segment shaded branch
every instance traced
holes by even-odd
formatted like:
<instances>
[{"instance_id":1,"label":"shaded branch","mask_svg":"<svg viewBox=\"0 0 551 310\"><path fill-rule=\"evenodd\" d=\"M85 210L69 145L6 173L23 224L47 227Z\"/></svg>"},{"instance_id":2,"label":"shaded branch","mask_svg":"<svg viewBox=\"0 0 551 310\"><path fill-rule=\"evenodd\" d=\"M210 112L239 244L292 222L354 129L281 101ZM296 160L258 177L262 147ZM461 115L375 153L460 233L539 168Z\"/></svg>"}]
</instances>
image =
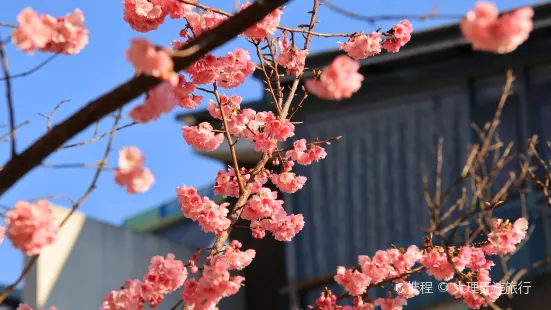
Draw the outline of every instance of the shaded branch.
<instances>
[{"instance_id":1,"label":"shaded branch","mask_svg":"<svg viewBox=\"0 0 551 310\"><path fill-rule=\"evenodd\" d=\"M22 177L41 163L49 155L74 136L102 118L127 104L145 92L161 83L159 79L149 76L140 75L133 78L94 100L64 121L59 124L19 155L11 159L0 173L0 196L4 193ZM248 28L261 20L271 12L290 0L273 0L271 1L264 1L260 4L256 2L233 17L228 19L212 30L203 34L182 47L181 57L174 57L174 71L181 71L201 58L209 52L234 38Z\"/></svg>"}]
</instances>

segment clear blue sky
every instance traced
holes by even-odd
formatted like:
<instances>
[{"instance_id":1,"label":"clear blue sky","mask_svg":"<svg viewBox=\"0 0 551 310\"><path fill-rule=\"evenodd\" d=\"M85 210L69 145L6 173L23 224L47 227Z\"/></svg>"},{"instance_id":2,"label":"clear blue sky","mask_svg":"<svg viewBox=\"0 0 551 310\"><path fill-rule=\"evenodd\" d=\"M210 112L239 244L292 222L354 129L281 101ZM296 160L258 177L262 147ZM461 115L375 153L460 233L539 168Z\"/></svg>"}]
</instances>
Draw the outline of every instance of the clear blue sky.
<instances>
[{"instance_id":1,"label":"clear blue sky","mask_svg":"<svg viewBox=\"0 0 551 310\"><path fill-rule=\"evenodd\" d=\"M120 0L91 1L87 0L29 1L10 1L3 3L0 15L0 22L16 23L16 14L27 5L40 12L60 16L79 8L85 13L85 24L90 30L90 42L83 52L75 56L59 56L44 68L30 76L14 80L12 84L17 124L29 119L30 123L17 132L18 149L23 150L46 131L46 121L38 113L48 114L57 103L67 99L72 100L60 108L53 120L58 122L75 112L89 101L131 77L134 72L123 56L132 37L145 37L160 45L170 45L170 40L178 39L178 32L183 26L182 21L169 19L155 32L144 34L133 32L122 18L123 5ZM186 184L201 187L212 183L218 170L223 168L219 163L195 155L181 136L181 125L175 121L174 116L183 109L178 108L155 122L126 129L117 133L108 166L116 166L117 150L123 146L137 145L146 155L146 164L155 174L156 182L149 192L141 195L129 195L121 188L116 185L110 172L103 173L98 183L98 188L79 209L91 217L118 225L127 217L174 197L176 185ZM63 194L78 199L89 185L94 171L90 169L49 169L41 168L34 170L19 182L0 198L0 205L12 205L16 201L57 194ZM391 14L426 14L438 3L441 14L463 14L471 8L476 0L447 1L442 0L332 0L342 7L366 15ZM362 30L370 32L380 27L384 29L390 28L394 22L385 22L372 25L342 17L323 7L319 11L320 24L315 27L318 32L350 32ZM46 159L46 163L56 164L73 163L91 163L102 158L107 139L86 146L59 152ZM0 247L0 283L9 283L17 277L22 266L22 257L6 240ZM41 53L29 56L18 51L10 44L6 51L12 74L28 70L49 56ZM307 22L312 1L302 0L292 0L281 19L283 25L292 27ZM261 97L262 88L259 82L251 79L234 92L243 97L246 102ZM316 38L310 48L314 52L336 48L337 38L324 39ZM503 10L544 1L516 0L497 0L498 9ZM8 124L4 84L0 81L0 125ZM231 11L234 0L200 0L200 3ZM423 22L413 21L414 31L456 21L431 20ZM236 47L250 48L243 39L237 39L217 51L218 55ZM0 143L0 162L6 162L9 154L9 143ZM77 136L72 142L88 140L94 132L90 129ZM113 121L109 120L100 124L101 132L108 131ZM8 28L0 28L1 40L5 39L12 31ZM122 124L129 123L127 106ZM67 201L55 200L59 205L67 205ZM1 135L7 128L0 128Z\"/></svg>"}]
</instances>

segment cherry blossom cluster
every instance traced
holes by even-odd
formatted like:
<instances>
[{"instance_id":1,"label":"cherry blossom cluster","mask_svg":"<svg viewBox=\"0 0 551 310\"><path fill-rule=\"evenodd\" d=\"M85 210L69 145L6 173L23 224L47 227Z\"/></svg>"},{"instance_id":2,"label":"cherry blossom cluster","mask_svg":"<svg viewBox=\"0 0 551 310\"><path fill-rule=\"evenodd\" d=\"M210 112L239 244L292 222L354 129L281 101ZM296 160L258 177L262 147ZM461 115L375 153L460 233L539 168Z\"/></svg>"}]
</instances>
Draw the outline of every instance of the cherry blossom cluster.
<instances>
[{"instance_id":1,"label":"cherry blossom cluster","mask_svg":"<svg viewBox=\"0 0 551 310\"><path fill-rule=\"evenodd\" d=\"M244 268L250 264L255 255L254 251L248 250L244 252L239 251L240 243L234 243L228 246L233 249L220 256L212 258L205 266L199 279L190 279L185 282L182 294L183 298L187 306L195 310L212 310L217 309L218 302L223 298L236 294L239 290L245 278L241 276L231 276L230 271Z\"/></svg>"},{"instance_id":2,"label":"cherry blossom cluster","mask_svg":"<svg viewBox=\"0 0 551 310\"><path fill-rule=\"evenodd\" d=\"M126 187L126 191L131 194L147 192L155 181L155 179L152 173L148 168L144 168L143 166L145 159L140 150L134 146L122 148L119 152L118 168L114 170L115 182L121 186Z\"/></svg>"},{"instance_id":3,"label":"cherry blossom cluster","mask_svg":"<svg viewBox=\"0 0 551 310\"><path fill-rule=\"evenodd\" d=\"M155 46L145 39L140 38L136 38L131 41L131 45L126 53L126 57L128 60L138 72L153 76L164 80L175 86L179 81L178 76L173 70L173 62L171 57L168 52Z\"/></svg>"},{"instance_id":4,"label":"cherry blossom cluster","mask_svg":"<svg viewBox=\"0 0 551 310\"><path fill-rule=\"evenodd\" d=\"M165 259L163 256L156 256L152 258L147 272L144 276L142 281L137 279L133 280L127 280L124 286L119 290L110 292L108 296L104 298L104 301L101 310L138 310L143 309L144 305L148 303L151 308L156 308L162 301L166 295L171 293L183 286L188 274L187 270L183 262L179 260L175 260L175 256L170 252Z\"/></svg>"},{"instance_id":5,"label":"cherry blossom cluster","mask_svg":"<svg viewBox=\"0 0 551 310\"><path fill-rule=\"evenodd\" d=\"M284 209L282 200L277 200L277 192L271 190L267 188L262 188L259 192L251 197L245 206L241 217L251 221L251 228L253 232L253 237L260 239L264 238L266 230L271 232L275 239L279 241L291 241L294 236L304 228L304 219L302 214L294 215L295 214L288 215Z\"/></svg>"},{"instance_id":6,"label":"cherry blossom cluster","mask_svg":"<svg viewBox=\"0 0 551 310\"><path fill-rule=\"evenodd\" d=\"M13 31L11 37L14 44L21 50L30 54L37 50L44 52L61 53L67 55L71 55L78 54L88 43L88 36L89 30L84 27L84 16L81 10L77 9L63 17L56 18L46 14L37 15L39 14L30 8L26 8L21 11L17 17L19 24L17 28Z\"/></svg>"},{"instance_id":7,"label":"cherry blossom cluster","mask_svg":"<svg viewBox=\"0 0 551 310\"><path fill-rule=\"evenodd\" d=\"M486 256L507 254L513 252L518 244L525 238L529 224L525 218L519 218L513 223L499 219L494 219L492 229L486 241L480 245L467 245L460 247L447 247L447 253L445 248L441 246L427 247L421 251L417 246L412 245L407 250L392 248L385 251L378 250L372 258L363 255L358 257L358 267L348 269L341 266L337 268L337 274L333 279L347 291L350 296L355 296L354 306L336 307L337 297L327 290L320 295L316 302L317 307L322 310L339 309L359 310L364 309L373 309L378 305L384 310L389 309L398 310L407 304L407 299L417 296L420 292L406 281L407 277L424 269L428 275L440 281L449 281L455 278L454 282L448 282L447 291L456 298L460 298L470 309L477 309L497 300L503 292L499 283L491 285L490 270L495 264ZM371 301L368 297L368 288L379 286L386 282L392 282L397 295L395 298L381 298ZM480 292L471 291L464 283L466 279L470 281L475 280L484 290ZM421 264L420 268L412 268L417 264Z\"/></svg>"},{"instance_id":8,"label":"cherry blossom cluster","mask_svg":"<svg viewBox=\"0 0 551 310\"><path fill-rule=\"evenodd\" d=\"M349 56L357 60L364 59L379 54L384 49L388 52L394 53L399 52L400 48L406 45L411 39L411 34L413 30L412 24L407 20L401 20L398 24L394 25L392 29L385 33L375 32L366 35L362 33L352 36L346 43L340 43L340 49L344 50ZM386 38L382 37L386 34Z\"/></svg>"},{"instance_id":9,"label":"cherry blossom cluster","mask_svg":"<svg viewBox=\"0 0 551 310\"><path fill-rule=\"evenodd\" d=\"M527 40L531 31L533 30L533 24L532 19L534 12L531 7L524 7L500 16L495 4L488 2L478 2L472 10L468 12L460 24L460 28L464 37L471 43L473 49L483 51L501 54L510 53Z\"/></svg>"},{"instance_id":10,"label":"cherry blossom cluster","mask_svg":"<svg viewBox=\"0 0 551 310\"><path fill-rule=\"evenodd\" d=\"M306 80L305 84L309 92L312 93L321 99L330 100L340 100L349 98L360 89L364 76L358 72L360 65L358 61L356 61L345 55L340 55L335 58L331 64L322 71L318 78Z\"/></svg>"},{"instance_id":11,"label":"cherry blossom cluster","mask_svg":"<svg viewBox=\"0 0 551 310\"><path fill-rule=\"evenodd\" d=\"M9 211L5 219L7 225L6 230L6 235L14 247L20 250L26 255L30 256L39 254L45 246L51 245L55 240L58 233L58 227L55 222L55 217L48 201L44 200L40 200L35 203L24 201L19 201L15 204L14 208Z\"/></svg>"},{"instance_id":12,"label":"cherry blossom cluster","mask_svg":"<svg viewBox=\"0 0 551 310\"><path fill-rule=\"evenodd\" d=\"M219 205L214 202L207 197L200 197L196 189L190 186L184 185L176 188L176 191L183 215L194 221L197 221L205 232L210 232L216 235L219 235L230 226L231 222L227 217L229 211L227 207L230 203L223 203Z\"/></svg>"}]
</instances>

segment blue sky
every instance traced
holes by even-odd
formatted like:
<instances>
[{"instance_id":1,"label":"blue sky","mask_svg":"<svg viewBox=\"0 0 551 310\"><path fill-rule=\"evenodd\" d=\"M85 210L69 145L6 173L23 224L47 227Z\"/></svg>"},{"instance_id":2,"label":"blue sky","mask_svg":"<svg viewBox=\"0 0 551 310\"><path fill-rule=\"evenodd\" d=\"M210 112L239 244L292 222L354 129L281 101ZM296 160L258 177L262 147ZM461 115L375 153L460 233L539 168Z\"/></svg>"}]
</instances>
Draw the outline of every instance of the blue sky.
<instances>
[{"instance_id":1,"label":"blue sky","mask_svg":"<svg viewBox=\"0 0 551 310\"><path fill-rule=\"evenodd\" d=\"M69 100L55 114L54 123L61 121L79 109L89 101L131 77L134 72L123 56L132 37L144 37L160 45L170 45L170 40L178 39L178 32L183 26L182 21L168 19L157 31L145 34L132 31L122 18L123 5L120 0L101 1L77 0L61 0L55 1L36 0L32 1L10 1L3 4L0 13L0 22L16 23L16 14L28 5L39 12L59 16L80 8L85 14L85 24L90 30L90 44L77 56L60 56L36 73L13 81L12 87L17 123L31 122L17 132L18 150L23 150L46 131L46 120L37 113L48 114L61 100ZM166 200L174 197L175 187L182 184L192 185L199 188L211 184L222 164L197 156L181 137L181 125L173 117L183 109L178 108L157 121L144 125L133 126L117 133L108 165L116 166L117 150L124 146L137 145L146 155L146 164L155 174L156 182L149 192L141 195L129 195L114 183L111 172L104 172L99 180L97 189L79 209L90 217L118 225L126 218ZM54 169L40 168L32 171L0 198L0 205L12 205L18 200L25 200L48 195L64 194L78 199L89 185L94 171L90 169ZM394 14L427 14L438 3L441 14L464 14L474 5L475 0L448 1L440 0L332 0L335 4L365 15ZM363 30L370 32L380 27L384 29L390 28L394 22L383 22L372 25L337 15L325 7L321 7L317 18L322 22L315 27L318 32L351 32ZM92 144L59 152L47 158L45 162L50 164L91 163L102 158L107 138ZM22 266L22 257L6 240L0 247L0 283L9 283L17 277ZM39 53L31 56L19 52L10 44L6 49L11 74L27 71L51 55ZM292 0L282 16L282 25L291 27L308 22L312 1ZM262 95L261 83L250 78L246 83L233 92L243 97L245 102L257 99ZM337 48L337 38L316 38L311 45L311 51L316 52ZM528 4L543 2L526 0L496 0L499 10L505 10ZM4 83L0 82L0 125L8 125ZM199 2L231 12L234 0L206 0ZM456 21L430 20L422 22L413 21L414 31ZM251 48L243 39L236 39L214 53L220 55L235 47ZM9 157L9 143L0 143L0 161L5 162ZM71 142L85 141L93 135L92 128L77 136ZM8 37L12 29L0 27L0 40ZM100 132L108 131L113 121L108 120L101 123ZM121 124L130 123L127 106ZM64 200L53 200L56 204L67 205ZM0 135L7 131L3 126L0 130Z\"/></svg>"}]
</instances>

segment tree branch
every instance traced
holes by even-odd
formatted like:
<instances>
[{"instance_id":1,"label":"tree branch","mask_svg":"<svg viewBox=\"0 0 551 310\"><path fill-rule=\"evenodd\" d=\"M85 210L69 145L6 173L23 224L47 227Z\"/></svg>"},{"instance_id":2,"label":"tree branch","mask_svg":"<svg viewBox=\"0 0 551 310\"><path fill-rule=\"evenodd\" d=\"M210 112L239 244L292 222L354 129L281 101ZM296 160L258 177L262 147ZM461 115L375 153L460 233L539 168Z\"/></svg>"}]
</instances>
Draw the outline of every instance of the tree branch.
<instances>
[{"instance_id":1,"label":"tree branch","mask_svg":"<svg viewBox=\"0 0 551 310\"><path fill-rule=\"evenodd\" d=\"M6 91L6 102L8 110L9 122L10 127L11 145L11 156L12 158L16 157L16 150L15 127L15 118L13 104L12 96L11 83L9 76L9 69L4 49L4 44L0 42L0 58L4 74L5 83Z\"/></svg>"},{"instance_id":2,"label":"tree branch","mask_svg":"<svg viewBox=\"0 0 551 310\"><path fill-rule=\"evenodd\" d=\"M50 131L19 155L11 159L0 173L0 196L4 193L29 171L41 164L44 159L70 139L93 123L97 121L133 100L146 91L158 85L161 81L155 77L140 75L124 83L107 93L94 100ZM271 0L260 3L256 2L246 9L238 13L224 22L214 29L191 41L182 48L181 57L174 57L174 70L179 71L186 68L209 52L234 38L248 28L261 20L271 12L290 0Z\"/></svg>"}]
</instances>

